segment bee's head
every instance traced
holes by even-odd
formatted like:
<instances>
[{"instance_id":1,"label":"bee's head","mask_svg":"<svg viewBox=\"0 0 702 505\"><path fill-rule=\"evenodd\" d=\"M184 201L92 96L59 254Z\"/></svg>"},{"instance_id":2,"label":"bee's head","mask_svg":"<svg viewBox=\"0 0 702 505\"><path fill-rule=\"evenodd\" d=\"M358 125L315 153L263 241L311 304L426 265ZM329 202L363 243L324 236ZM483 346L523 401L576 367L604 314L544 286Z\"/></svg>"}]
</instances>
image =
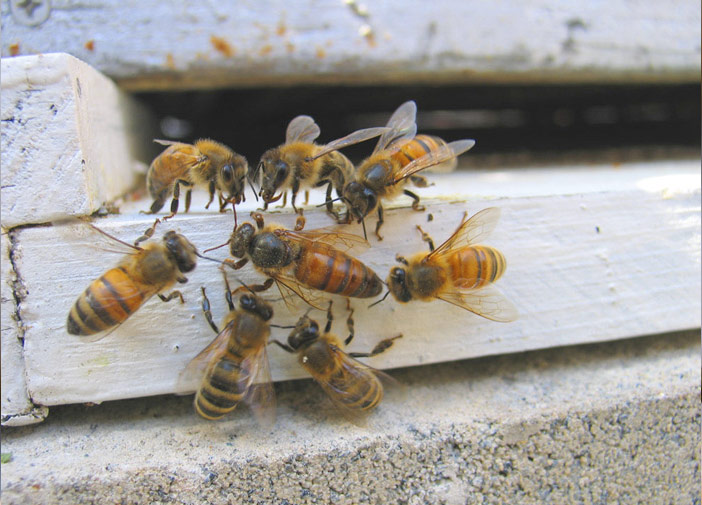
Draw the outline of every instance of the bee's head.
<instances>
[{"instance_id":1,"label":"bee's head","mask_svg":"<svg viewBox=\"0 0 702 505\"><path fill-rule=\"evenodd\" d=\"M171 230L166 233L163 239L167 249L175 261L179 270L184 273L192 271L196 265L196 247L183 236Z\"/></svg>"},{"instance_id":2,"label":"bee's head","mask_svg":"<svg viewBox=\"0 0 702 505\"><path fill-rule=\"evenodd\" d=\"M258 296L251 294L245 294L240 297L239 303L242 310L255 314L262 318L263 320L267 321L271 319L273 315L273 310L270 304Z\"/></svg>"},{"instance_id":3,"label":"bee's head","mask_svg":"<svg viewBox=\"0 0 702 505\"><path fill-rule=\"evenodd\" d=\"M246 158L234 152L233 156L220 166L217 176L217 186L226 196L232 203L237 204L241 202L243 198L245 189L246 177L249 170Z\"/></svg>"},{"instance_id":4,"label":"bee's head","mask_svg":"<svg viewBox=\"0 0 702 505\"><path fill-rule=\"evenodd\" d=\"M297 350L313 342L319 338L320 334L318 323L309 318L306 314L299 319L294 328L288 337L288 344L292 349Z\"/></svg>"},{"instance_id":5,"label":"bee's head","mask_svg":"<svg viewBox=\"0 0 702 505\"><path fill-rule=\"evenodd\" d=\"M256 174L261 173L261 190L260 194L265 202L270 203L275 201L281 196L275 197L276 192L287 185L287 183L292 175L292 171L290 165L281 152L280 148L274 148L264 153L256 170Z\"/></svg>"},{"instance_id":6,"label":"bee's head","mask_svg":"<svg viewBox=\"0 0 702 505\"><path fill-rule=\"evenodd\" d=\"M343 191L343 197L347 204L351 212L356 219L361 220L373 210L376 208L378 200L377 195L373 190L356 181L353 181L346 185Z\"/></svg>"},{"instance_id":7,"label":"bee's head","mask_svg":"<svg viewBox=\"0 0 702 505\"><path fill-rule=\"evenodd\" d=\"M242 258L247 254L249 247L256 232L256 230L253 224L247 222L240 225L233 233L230 242L230 251L231 255L237 258Z\"/></svg>"},{"instance_id":8,"label":"bee's head","mask_svg":"<svg viewBox=\"0 0 702 505\"><path fill-rule=\"evenodd\" d=\"M391 269L386 282L389 290L396 299L401 302L409 302L412 297L407 286L406 280L407 270L406 266L396 266Z\"/></svg>"}]
</instances>

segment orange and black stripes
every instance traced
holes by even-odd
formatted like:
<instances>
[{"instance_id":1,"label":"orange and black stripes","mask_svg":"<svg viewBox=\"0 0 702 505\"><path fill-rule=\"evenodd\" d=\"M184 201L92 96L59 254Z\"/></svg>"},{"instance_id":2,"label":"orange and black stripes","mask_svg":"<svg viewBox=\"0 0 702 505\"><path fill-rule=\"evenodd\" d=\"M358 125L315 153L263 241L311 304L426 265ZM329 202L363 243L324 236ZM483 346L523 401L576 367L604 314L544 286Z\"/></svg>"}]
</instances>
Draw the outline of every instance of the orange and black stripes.
<instances>
[{"instance_id":1,"label":"orange and black stripes","mask_svg":"<svg viewBox=\"0 0 702 505\"><path fill-rule=\"evenodd\" d=\"M506 270L506 261L503 254L499 250L488 246L477 245L463 248L450 255L447 259L451 270L451 277L454 281L463 280L458 287L473 289L477 289L494 282L498 280Z\"/></svg>"},{"instance_id":2,"label":"orange and black stripes","mask_svg":"<svg viewBox=\"0 0 702 505\"><path fill-rule=\"evenodd\" d=\"M91 335L106 330L123 322L140 307L147 298L153 294L145 292L129 275L123 267L117 267L109 270L99 278L93 281L79 297L68 314L67 329L70 334L77 335Z\"/></svg>"},{"instance_id":3,"label":"orange and black stripes","mask_svg":"<svg viewBox=\"0 0 702 505\"><path fill-rule=\"evenodd\" d=\"M349 297L365 298L377 296L382 290L382 282L375 272L358 260L324 243L311 243L302 248L301 254L295 268L295 277L302 284L322 291Z\"/></svg>"},{"instance_id":4,"label":"orange and black stripes","mask_svg":"<svg viewBox=\"0 0 702 505\"><path fill-rule=\"evenodd\" d=\"M195 397L195 408L199 415L210 420L219 419L228 413L234 410L245 394L248 381L244 380L240 356L228 353L210 366L206 373L201 386Z\"/></svg>"},{"instance_id":5,"label":"orange and black stripes","mask_svg":"<svg viewBox=\"0 0 702 505\"><path fill-rule=\"evenodd\" d=\"M399 163L402 168L416 159L438 148L446 143L440 138L422 134L420 134L400 146L399 150L393 153L391 157Z\"/></svg>"}]
</instances>

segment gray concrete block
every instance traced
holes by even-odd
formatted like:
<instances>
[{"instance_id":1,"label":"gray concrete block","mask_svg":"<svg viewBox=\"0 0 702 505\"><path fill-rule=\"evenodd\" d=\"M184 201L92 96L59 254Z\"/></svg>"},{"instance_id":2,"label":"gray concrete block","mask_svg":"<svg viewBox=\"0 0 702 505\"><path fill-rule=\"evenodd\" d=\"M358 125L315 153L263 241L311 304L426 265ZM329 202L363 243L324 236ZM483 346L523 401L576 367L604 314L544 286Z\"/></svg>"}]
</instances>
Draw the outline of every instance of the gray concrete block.
<instances>
[{"instance_id":1,"label":"gray concrete block","mask_svg":"<svg viewBox=\"0 0 702 505\"><path fill-rule=\"evenodd\" d=\"M249 411L242 409L223 422L209 423L192 414L190 397L158 397L107 403L95 408L82 405L56 407L49 420L38 426L3 429L3 452L12 452L12 461L3 465L2 496L4 504L103 503L274 503L278 504L345 503L523 503L700 503L700 378L699 331L508 355L397 370L392 374L399 382L364 427L353 426L335 412L318 387L310 381L295 381L278 384L278 421L273 428L258 427Z\"/></svg>"}]
</instances>

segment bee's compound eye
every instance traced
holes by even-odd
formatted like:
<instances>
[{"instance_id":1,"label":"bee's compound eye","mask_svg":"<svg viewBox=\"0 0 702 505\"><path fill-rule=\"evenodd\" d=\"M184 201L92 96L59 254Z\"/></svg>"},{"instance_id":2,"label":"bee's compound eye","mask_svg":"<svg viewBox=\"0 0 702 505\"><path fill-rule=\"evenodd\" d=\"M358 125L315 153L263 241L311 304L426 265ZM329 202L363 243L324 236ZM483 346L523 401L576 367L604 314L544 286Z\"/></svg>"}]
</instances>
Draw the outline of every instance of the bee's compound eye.
<instances>
[{"instance_id":1,"label":"bee's compound eye","mask_svg":"<svg viewBox=\"0 0 702 505\"><path fill-rule=\"evenodd\" d=\"M287 164L283 161L278 161L276 164L276 174L275 176L277 184L281 184L284 181L288 174L289 168Z\"/></svg>"},{"instance_id":2,"label":"bee's compound eye","mask_svg":"<svg viewBox=\"0 0 702 505\"><path fill-rule=\"evenodd\" d=\"M228 164L223 166L222 171L222 177L225 182L228 183L232 181L234 177L234 171L232 165Z\"/></svg>"}]
</instances>

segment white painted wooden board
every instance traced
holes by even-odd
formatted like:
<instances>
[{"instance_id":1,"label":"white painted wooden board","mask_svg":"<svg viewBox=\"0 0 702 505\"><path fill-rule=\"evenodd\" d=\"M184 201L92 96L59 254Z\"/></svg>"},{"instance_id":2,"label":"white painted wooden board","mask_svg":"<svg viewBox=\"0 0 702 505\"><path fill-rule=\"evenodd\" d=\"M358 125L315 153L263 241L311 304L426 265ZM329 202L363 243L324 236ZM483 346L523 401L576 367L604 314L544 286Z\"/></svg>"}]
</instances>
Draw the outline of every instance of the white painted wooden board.
<instances>
[{"instance_id":1,"label":"white painted wooden board","mask_svg":"<svg viewBox=\"0 0 702 505\"><path fill-rule=\"evenodd\" d=\"M65 53L43 55L2 59L1 85L2 115L1 143L2 151L2 227L6 229L25 224L46 222L68 214L91 214L103 204L123 195L137 181L134 165L137 160L147 161L152 150L149 113L121 90L109 79L88 65Z\"/></svg>"},{"instance_id":2,"label":"white painted wooden board","mask_svg":"<svg viewBox=\"0 0 702 505\"><path fill-rule=\"evenodd\" d=\"M381 82L530 80L536 82L623 80L698 80L700 69L700 3L694 0L581 2L576 0L549 0L484 2L476 0L450 0L398 2L374 2L358 0L304 0L293 3L282 0L247 2L130 1L112 0L41 2L31 17L8 0L2 2L2 56L63 51L80 58L131 89L210 87L240 85L340 82Z\"/></svg>"},{"instance_id":3,"label":"white painted wooden board","mask_svg":"<svg viewBox=\"0 0 702 505\"><path fill-rule=\"evenodd\" d=\"M371 248L358 256L385 278L397 252L407 254L426 248L413 226L419 223L439 242L453 232L465 210L472 214L490 205L502 208L502 219L488 243L503 250L509 267L497 286L520 310L520 318L512 323L494 323L441 301L401 305L390 298L372 309L366 309L368 302L355 300L356 338L350 348L357 351L371 349L378 340L402 332L405 336L385 353L367 361L382 369L658 333L700 327L700 161L677 162L535 170L467 172L431 176L436 186L418 190L426 199L434 219L408 209L408 199L400 199L388 213L383 243L371 238ZM87 343L66 333L65 322L70 307L89 282L117 261L113 255L96 252L83 243L67 243L52 227L35 227L19 230L15 254L18 271L28 291L19 311L26 328L24 346L27 384L31 398L41 405L99 401L175 392L179 372L214 336L200 312L200 286L206 285L216 320L222 319L225 309L221 276L215 265L201 262L182 288L187 303L150 301L118 329L99 342ZM190 215L179 215L157 232L172 228L186 234L201 250L225 242L233 226L232 216L202 210L205 195L198 193ZM105 230L131 242L152 220L136 212L149 206L144 200L98 223ZM274 347L269 350L274 380L305 377L294 357ZM277 324L292 324L304 309L291 314L280 301L274 304ZM306 213L309 228L330 225L330 219L318 209ZM337 302L334 332L345 336L343 301ZM295 218L288 212L265 217L291 226ZM247 266L239 275L246 283L263 280ZM225 248L209 254L223 259L228 254ZM285 339L286 330L274 330L274 337ZM313 315L322 320L325 314L314 311ZM347 229L361 233L356 224Z\"/></svg>"},{"instance_id":4,"label":"white painted wooden board","mask_svg":"<svg viewBox=\"0 0 702 505\"><path fill-rule=\"evenodd\" d=\"M49 411L47 407L35 407L28 395L25 374L23 347L20 338L20 332L15 317L16 305L14 299L15 288L14 284L15 278L9 255L11 241L7 234L3 233L0 236L0 246L2 250L0 261L2 276L0 283L0 288L2 304L0 314L0 330L2 337L0 357L2 361L1 375L2 383L1 400L2 424L7 426L31 424L43 420Z\"/></svg>"}]
</instances>

